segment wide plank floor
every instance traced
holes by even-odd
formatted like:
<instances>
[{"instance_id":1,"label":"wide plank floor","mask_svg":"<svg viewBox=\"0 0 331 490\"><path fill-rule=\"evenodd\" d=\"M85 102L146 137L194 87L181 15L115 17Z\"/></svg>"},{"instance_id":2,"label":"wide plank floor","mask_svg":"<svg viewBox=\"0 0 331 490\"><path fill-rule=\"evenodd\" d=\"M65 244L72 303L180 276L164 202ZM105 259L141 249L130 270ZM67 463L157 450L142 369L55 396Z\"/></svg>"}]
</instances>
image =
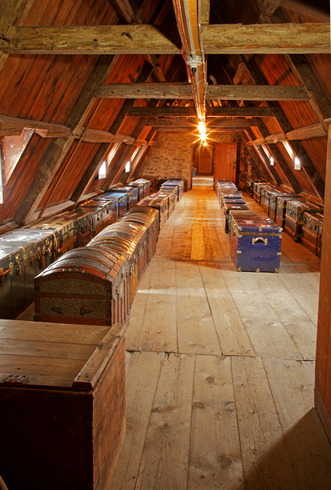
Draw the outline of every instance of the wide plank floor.
<instances>
[{"instance_id":1,"label":"wide plank floor","mask_svg":"<svg viewBox=\"0 0 331 490\"><path fill-rule=\"evenodd\" d=\"M185 194L161 232L156 253L140 282L127 329L127 433L109 490L127 489L290 489L331 489L331 448L315 410L313 402L315 345L319 278L319 259L284 233L280 274L236 272L230 259L228 237L224 232L224 217L209 179L195 178L193 190ZM252 200L246 197L252 209L262 213L262 209Z\"/></svg>"}]
</instances>

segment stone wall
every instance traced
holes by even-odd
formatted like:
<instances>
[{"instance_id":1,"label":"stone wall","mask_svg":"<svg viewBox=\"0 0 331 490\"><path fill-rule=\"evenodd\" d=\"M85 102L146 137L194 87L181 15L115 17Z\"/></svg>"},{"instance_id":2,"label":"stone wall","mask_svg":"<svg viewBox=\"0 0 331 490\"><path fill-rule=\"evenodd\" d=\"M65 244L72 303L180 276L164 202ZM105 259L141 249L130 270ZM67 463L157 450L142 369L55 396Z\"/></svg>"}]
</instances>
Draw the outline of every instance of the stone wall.
<instances>
[{"instance_id":1,"label":"stone wall","mask_svg":"<svg viewBox=\"0 0 331 490\"><path fill-rule=\"evenodd\" d=\"M149 148L148 152L137 172L134 176L134 178L144 177L149 178L153 177L159 180L171 178L183 178L187 183L187 188L191 189L192 179L193 147L193 143L197 138L193 135L182 133L178 133L160 132L157 138L155 139L156 145Z\"/></svg>"}]
</instances>

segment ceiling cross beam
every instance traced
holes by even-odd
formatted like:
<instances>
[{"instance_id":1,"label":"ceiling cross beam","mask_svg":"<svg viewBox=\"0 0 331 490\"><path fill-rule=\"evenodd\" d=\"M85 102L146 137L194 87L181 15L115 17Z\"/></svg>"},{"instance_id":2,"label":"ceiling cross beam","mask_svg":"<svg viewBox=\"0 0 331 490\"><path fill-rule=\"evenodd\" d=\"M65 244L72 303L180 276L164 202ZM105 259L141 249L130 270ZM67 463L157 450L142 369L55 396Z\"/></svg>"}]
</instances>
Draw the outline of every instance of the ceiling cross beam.
<instances>
[{"instance_id":1,"label":"ceiling cross beam","mask_svg":"<svg viewBox=\"0 0 331 490\"><path fill-rule=\"evenodd\" d=\"M231 100L273 101L286 100L298 101L309 100L310 96L304 86L290 86L283 85L279 86L261 85L210 85L206 87L206 99ZM179 99L192 100L194 97L190 84L162 83L122 83L114 84L100 85L95 93L95 97L104 98L150 99Z\"/></svg>"},{"instance_id":2,"label":"ceiling cross beam","mask_svg":"<svg viewBox=\"0 0 331 490\"><path fill-rule=\"evenodd\" d=\"M158 54L181 54L180 40L177 32L173 32L169 29L166 34L157 26L145 24L128 25L76 26L8 26L5 38L0 40L0 50L9 54L40 54L83 55ZM201 44L204 54L285 54L330 53L330 23L301 23L261 24L245 25L241 24L201 25Z\"/></svg>"}]
</instances>

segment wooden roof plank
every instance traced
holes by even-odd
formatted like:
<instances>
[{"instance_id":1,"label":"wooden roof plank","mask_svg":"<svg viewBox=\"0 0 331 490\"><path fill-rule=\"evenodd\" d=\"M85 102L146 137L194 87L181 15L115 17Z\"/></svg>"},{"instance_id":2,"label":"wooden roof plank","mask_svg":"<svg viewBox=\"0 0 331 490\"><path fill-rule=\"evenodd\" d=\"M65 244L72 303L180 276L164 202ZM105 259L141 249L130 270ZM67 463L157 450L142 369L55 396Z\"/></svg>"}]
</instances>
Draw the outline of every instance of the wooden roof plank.
<instances>
[{"instance_id":1,"label":"wooden roof plank","mask_svg":"<svg viewBox=\"0 0 331 490\"><path fill-rule=\"evenodd\" d=\"M43 161L33 185L28 189L15 216L14 221L21 225L26 224L31 220L46 192L53 181L65 158L72 145L75 138L74 134L77 127L81 125L89 109L93 103L93 94L96 88L107 74L111 65L112 57L102 57L95 66L72 110L66 122L69 127L73 129L72 135L68 138L55 138L49 146L43 158Z\"/></svg>"}]
</instances>

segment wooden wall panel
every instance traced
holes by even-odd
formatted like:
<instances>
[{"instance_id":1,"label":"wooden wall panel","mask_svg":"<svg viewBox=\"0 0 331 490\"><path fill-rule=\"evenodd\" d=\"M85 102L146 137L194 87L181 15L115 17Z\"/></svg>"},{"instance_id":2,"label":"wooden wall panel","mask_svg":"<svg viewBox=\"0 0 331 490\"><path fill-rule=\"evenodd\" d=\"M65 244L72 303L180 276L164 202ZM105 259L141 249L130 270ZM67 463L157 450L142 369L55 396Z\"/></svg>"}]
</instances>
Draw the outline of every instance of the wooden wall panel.
<instances>
[{"instance_id":1,"label":"wooden wall panel","mask_svg":"<svg viewBox=\"0 0 331 490\"><path fill-rule=\"evenodd\" d=\"M315 392L315 399L316 405L328 434L331 440L331 340L331 276L330 272L331 268L331 173L331 125L329 129L326 181L325 198L325 204L322 251L321 260L320 290L317 337Z\"/></svg>"},{"instance_id":2,"label":"wooden wall panel","mask_svg":"<svg viewBox=\"0 0 331 490\"><path fill-rule=\"evenodd\" d=\"M317 194L309 178L306 174L304 170L296 170L295 172L295 176L299 183L303 191L307 192L313 195ZM278 142L277 146L289 166L292 168L294 167L294 163L293 162L289 156L283 144Z\"/></svg>"},{"instance_id":3,"label":"wooden wall panel","mask_svg":"<svg viewBox=\"0 0 331 490\"><path fill-rule=\"evenodd\" d=\"M37 135L33 135L27 147L15 168L7 184L4 189L4 204L0 205L0 223L12 220L20 204L24 199L27 190L32 184L38 171L40 165L44 154L51 140L42 138Z\"/></svg>"},{"instance_id":4,"label":"wooden wall panel","mask_svg":"<svg viewBox=\"0 0 331 490\"><path fill-rule=\"evenodd\" d=\"M317 170L321 177L325 180L325 173L326 169L325 167L327 144L326 138L312 138L314 139L306 140L302 141L302 144L305 149L311 160L315 165Z\"/></svg>"}]
</instances>

